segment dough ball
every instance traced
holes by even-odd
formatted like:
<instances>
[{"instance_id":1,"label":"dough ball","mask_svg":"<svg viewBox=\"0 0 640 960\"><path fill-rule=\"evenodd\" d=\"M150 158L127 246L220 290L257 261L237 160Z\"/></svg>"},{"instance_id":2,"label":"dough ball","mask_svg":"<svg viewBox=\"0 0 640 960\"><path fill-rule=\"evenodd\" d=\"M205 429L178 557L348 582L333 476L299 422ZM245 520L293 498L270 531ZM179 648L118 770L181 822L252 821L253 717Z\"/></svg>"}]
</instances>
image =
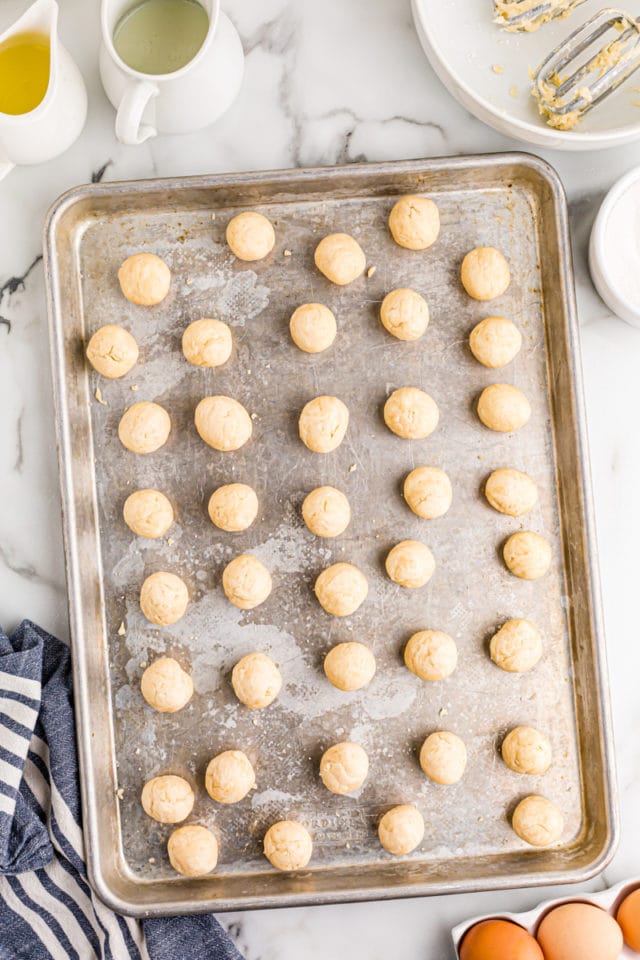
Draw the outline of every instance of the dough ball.
<instances>
[{"instance_id":1,"label":"dough ball","mask_svg":"<svg viewBox=\"0 0 640 960\"><path fill-rule=\"evenodd\" d=\"M485 484L485 496L492 507L501 513L514 517L518 517L532 510L538 499L537 485L527 474L512 468L500 468L492 473Z\"/></svg>"},{"instance_id":2,"label":"dough ball","mask_svg":"<svg viewBox=\"0 0 640 960\"><path fill-rule=\"evenodd\" d=\"M503 552L505 563L510 572L521 579L530 580L537 580L546 574L551 564L552 554L550 545L545 538L531 531L521 531L510 536L504 545Z\"/></svg>"},{"instance_id":3,"label":"dough ball","mask_svg":"<svg viewBox=\"0 0 640 960\"><path fill-rule=\"evenodd\" d=\"M510 283L510 272L508 264L502 253L493 247L479 247L470 251L464 258L461 269L461 278L462 284L468 295L474 299L481 301L487 301L492 300L504 294Z\"/></svg>"},{"instance_id":4,"label":"dough ball","mask_svg":"<svg viewBox=\"0 0 640 960\"><path fill-rule=\"evenodd\" d=\"M300 306L295 310L290 319L290 331L292 339L298 348L306 353L317 354L329 348L333 343L336 337L337 331L336 319L332 311L324 305L319 303L307 303Z\"/></svg>"},{"instance_id":5,"label":"dough ball","mask_svg":"<svg viewBox=\"0 0 640 960\"><path fill-rule=\"evenodd\" d=\"M162 406L153 402L143 401L134 404L127 409L121 418L118 428L118 434L120 441L124 447L134 453L147 454L157 451L167 442L171 427L171 421L168 413Z\"/></svg>"},{"instance_id":6,"label":"dough ball","mask_svg":"<svg viewBox=\"0 0 640 960\"><path fill-rule=\"evenodd\" d=\"M211 368L220 366L227 362L232 352L232 338L229 326L220 320L211 318L204 318L191 322L182 335L182 350L187 361L196 366Z\"/></svg>"},{"instance_id":7,"label":"dough ball","mask_svg":"<svg viewBox=\"0 0 640 960\"><path fill-rule=\"evenodd\" d=\"M555 805L544 797L537 795L530 795L522 800L515 808L512 819L512 828L519 838L534 846L547 846L554 843L560 839L564 826L564 821L561 813Z\"/></svg>"},{"instance_id":8,"label":"dough ball","mask_svg":"<svg viewBox=\"0 0 640 960\"><path fill-rule=\"evenodd\" d=\"M272 579L269 571L257 558L249 554L244 554L232 560L225 568L222 577L222 583L225 594L232 604L242 610L250 610L262 604L270 595L272 588Z\"/></svg>"},{"instance_id":9,"label":"dough ball","mask_svg":"<svg viewBox=\"0 0 640 960\"><path fill-rule=\"evenodd\" d=\"M263 259L272 251L275 244L275 233L271 222L263 215L253 211L246 211L233 217L229 222L226 229L226 240L233 254L240 260L251 262Z\"/></svg>"},{"instance_id":10,"label":"dough ball","mask_svg":"<svg viewBox=\"0 0 640 960\"><path fill-rule=\"evenodd\" d=\"M404 540L393 547L387 556L385 563L386 571L391 580L403 587L410 588L416 588L424 586L429 581L435 570L435 560L429 547L419 541L413 540Z\"/></svg>"},{"instance_id":11,"label":"dough ball","mask_svg":"<svg viewBox=\"0 0 640 960\"><path fill-rule=\"evenodd\" d=\"M299 418L299 434L302 441L309 450L318 453L327 453L337 449L343 441L349 422L349 411L345 404L337 398L332 396L320 396L308 402L304 407Z\"/></svg>"},{"instance_id":12,"label":"dough ball","mask_svg":"<svg viewBox=\"0 0 640 960\"><path fill-rule=\"evenodd\" d=\"M373 679L376 671L376 662L373 653L363 644L356 642L345 642L337 645L331 649L325 658L324 669L327 678L332 685L341 691L350 692L361 689Z\"/></svg>"},{"instance_id":13,"label":"dough ball","mask_svg":"<svg viewBox=\"0 0 640 960\"><path fill-rule=\"evenodd\" d=\"M240 701L251 709L262 709L271 704L277 697L282 685L282 678L280 672L274 662L266 654L255 652L242 657L234 667L232 673L232 685L235 694Z\"/></svg>"},{"instance_id":14,"label":"dough ball","mask_svg":"<svg viewBox=\"0 0 640 960\"><path fill-rule=\"evenodd\" d=\"M340 286L349 284L362 274L366 265L365 254L355 239L348 234L340 233L335 233L325 237L318 245L315 251L314 258L316 266L320 272L332 282Z\"/></svg>"},{"instance_id":15,"label":"dough ball","mask_svg":"<svg viewBox=\"0 0 640 960\"><path fill-rule=\"evenodd\" d=\"M92 336L89 341L86 350L87 358L96 371L107 378L113 379L122 377L130 371L137 361L139 353L137 342L133 336L121 326L114 324L109 324L99 328Z\"/></svg>"},{"instance_id":16,"label":"dough ball","mask_svg":"<svg viewBox=\"0 0 640 960\"><path fill-rule=\"evenodd\" d=\"M256 785L255 773L252 764L244 752L236 750L229 750L219 754L210 761L207 767L205 775L205 786L208 794L215 801L225 804L232 804L243 800Z\"/></svg>"},{"instance_id":17,"label":"dough ball","mask_svg":"<svg viewBox=\"0 0 640 960\"><path fill-rule=\"evenodd\" d=\"M437 731L428 736L421 747L419 758L420 765L424 773L434 782L441 785L451 785L460 781L464 774L467 762L467 753L465 745L461 738L449 731Z\"/></svg>"},{"instance_id":18,"label":"dough ball","mask_svg":"<svg viewBox=\"0 0 640 960\"><path fill-rule=\"evenodd\" d=\"M389 216L389 228L394 241L403 248L414 250L424 250L431 246L437 239L440 231L440 220L438 208L434 201L424 197L415 195L402 196L394 205Z\"/></svg>"},{"instance_id":19,"label":"dough ball","mask_svg":"<svg viewBox=\"0 0 640 960\"><path fill-rule=\"evenodd\" d=\"M404 653L404 663L411 672L422 680L433 681L442 680L451 675L457 667L458 654L456 645L453 639L443 631L435 630L423 630L413 634L406 645Z\"/></svg>"},{"instance_id":20,"label":"dough ball","mask_svg":"<svg viewBox=\"0 0 640 960\"><path fill-rule=\"evenodd\" d=\"M332 486L323 486L314 489L306 497L302 506L302 515L305 523L310 531L318 536L326 538L336 537L345 531L350 522L351 516L350 504L344 493Z\"/></svg>"},{"instance_id":21,"label":"dough ball","mask_svg":"<svg viewBox=\"0 0 640 960\"><path fill-rule=\"evenodd\" d=\"M176 660L170 657L160 657L151 663L144 671L141 678L141 692L146 702L154 709L163 713L174 713L185 707L193 695L193 683L191 677L180 665Z\"/></svg>"},{"instance_id":22,"label":"dough ball","mask_svg":"<svg viewBox=\"0 0 640 960\"><path fill-rule=\"evenodd\" d=\"M491 430L504 433L516 431L527 423L531 414L531 409L528 399L519 389L509 384L492 384L483 390L478 401L478 415L483 424Z\"/></svg>"},{"instance_id":23,"label":"dough ball","mask_svg":"<svg viewBox=\"0 0 640 960\"><path fill-rule=\"evenodd\" d=\"M413 341L419 339L425 332L429 323L429 308L425 299L413 289L400 288L391 291L386 295L381 304L380 313L381 322L387 331L398 339L404 341Z\"/></svg>"},{"instance_id":24,"label":"dough ball","mask_svg":"<svg viewBox=\"0 0 640 960\"><path fill-rule=\"evenodd\" d=\"M322 757L320 765L320 776L325 787L334 794L345 795L353 793L362 787L368 774L369 764L367 755L364 749L358 744L350 742L341 742L327 749Z\"/></svg>"},{"instance_id":25,"label":"dough ball","mask_svg":"<svg viewBox=\"0 0 640 960\"><path fill-rule=\"evenodd\" d=\"M294 821L279 821L270 827L264 837L264 852L266 857L275 868L287 872L303 869L308 864L311 858L313 846L310 834L302 824Z\"/></svg>"},{"instance_id":26,"label":"dough ball","mask_svg":"<svg viewBox=\"0 0 640 960\"><path fill-rule=\"evenodd\" d=\"M195 426L201 438L210 446L219 451L226 452L238 450L249 440L252 434L252 421L246 409L235 399L225 396L210 396L202 399L198 404L195 411Z\"/></svg>"},{"instance_id":27,"label":"dough ball","mask_svg":"<svg viewBox=\"0 0 640 960\"><path fill-rule=\"evenodd\" d=\"M393 808L383 815L379 823L378 830L379 840L384 849L397 856L402 856L410 853L419 846L423 839L425 830L423 817L414 805L400 805Z\"/></svg>"},{"instance_id":28,"label":"dough ball","mask_svg":"<svg viewBox=\"0 0 640 960\"><path fill-rule=\"evenodd\" d=\"M441 517L449 510L452 502L452 487L448 476L444 471L436 467L422 466L411 471L405 479L403 491L405 500L412 511L418 516L425 519L433 519Z\"/></svg>"},{"instance_id":29,"label":"dough ball","mask_svg":"<svg viewBox=\"0 0 640 960\"><path fill-rule=\"evenodd\" d=\"M152 779L144 785L141 796L142 807L148 816L161 823L177 823L186 819L192 811L195 800L194 792L189 782L180 776L172 775L164 775Z\"/></svg>"},{"instance_id":30,"label":"dough ball","mask_svg":"<svg viewBox=\"0 0 640 960\"><path fill-rule=\"evenodd\" d=\"M517 773L531 775L542 775L550 768L552 761L552 752L551 743L545 735L533 727L525 726L518 726L509 732L503 741L501 751L504 762L512 770Z\"/></svg>"},{"instance_id":31,"label":"dough ball","mask_svg":"<svg viewBox=\"0 0 640 960\"><path fill-rule=\"evenodd\" d=\"M172 506L167 497L159 491L152 489L141 489L130 494L123 507L123 515L125 523L136 535L151 539L156 539L163 536L167 532L174 520L174 514Z\"/></svg>"},{"instance_id":32,"label":"dough ball","mask_svg":"<svg viewBox=\"0 0 640 960\"><path fill-rule=\"evenodd\" d=\"M438 425L439 417L439 410L437 404L426 392L414 387L403 387L393 392L386 401L384 408L384 418L386 426L397 436L407 439L424 439L432 433Z\"/></svg>"},{"instance_id":33,"label":"dough ball","mask_svg":"<svg viewBox=\"0 0 640 960\"><path fill-rule=\"evenodd\" d=\"M355 565L345 562L338 562L323 570L316 580L314 590L318 600L325 611L335 616L343 617L351 615L359 608L366 598L368 593L368 584L365 576Z\"/></svg>"},{"instance_id":34,"label":"dough ball","mask_svg":"<svg viewBox=\"0 0 640 960\"><path fill-rule=\"evenodd\" d=\"M171 279L171 274L169 268L163 260L155 254L147 253L139 253L128 257L122 264L118 272L118 278L122 292L126 299L137 305L152 306L160 303L168 295Z\"/></svg>"},{"instance_id":35,"label":"dough ball","mask_svg":"<svg viewBox=\"0 0 640 960\"><path fill-rule=\"evenodd\" d=\"M542 640L538 631L532 623L525 619L511 619L504 624L490 640L490 652L491 658L496 665L507 672L520 673L534 668L541 658L543 651Z\"/></svg>"},{"instance_id":36,"label":"dough ball","mask_svg":"<svg viewBox=\"0 0 640 960\"><path fill-rule=\"evenodd\" d=\"M142 586L140 596L140 606L146 619L158 626L164 626L176 623L185 613L189 599L188 590L183 580L178 576L169 572L156 572L145 579Z\"/></svg>"},{"instance_id":37,"label":"dough ball","mask_svg":"<svg viewBox=\"0 0 640 960\"><path fill-rule=\"evenodd\" d=\"M510 363L518 353L522 344L522 336L517 326L509 319L502 317L488 317L476 325L470 334L469 343L471 351L476 359L486 367L495 369L502 367Z\"/></svg>"},{"instance_id":38,"label":"dough ball","mask_svg":"<svg viewBox=\"0 0 640 960\"><path fill-rule=\"evenodd\" d=\"M190 824L179 828L173 831L169 838L167 849L170 862L175 871L187 877L202 877L212 872L216 868L218 857L218 841L211 831L202 825Z\"/></svg>"},{"instance_id":39,"label":"dough ball","mask_svg":"<svg viewBox=\"0 0 640 960\"><path fill-rule=\"evenodd\" d=\"M212 523L220 529L229 532L238 532L248 529L256 518L259 507L257 495L252 487L243 483L232 483L217 488L210 497L208 505L208 512Z\"/></svg>"}]
</instances>

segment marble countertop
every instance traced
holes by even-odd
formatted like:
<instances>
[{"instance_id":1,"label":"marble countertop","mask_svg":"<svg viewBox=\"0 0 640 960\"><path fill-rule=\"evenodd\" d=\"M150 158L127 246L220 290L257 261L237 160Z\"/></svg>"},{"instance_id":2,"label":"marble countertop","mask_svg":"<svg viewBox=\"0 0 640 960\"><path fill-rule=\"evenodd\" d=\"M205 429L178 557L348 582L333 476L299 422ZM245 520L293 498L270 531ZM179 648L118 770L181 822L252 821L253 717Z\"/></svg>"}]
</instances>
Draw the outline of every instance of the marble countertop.
<instances>
[{"instance_id":1,"label":"marble countertop","mask_svg":"<svg viewBox=\"0 0 640 960\"><path fill-rule=\"evenodd\" d=\"M60 0L62 40L79 63L89 90L89 118L83 136L67 154L45 166L16 170L0 186L0 619L7 630L28 616L64 639L68 634L57 472L42 269L40 230L47 207L64 189L89 180L139 178L522 149L522 145L498 135L467 114L442 88L425 60L414 31L408 0L253 0L225 0L225 9L240 31L246 55L246 76L240 96L226 116L206 132L178 138L162 137L135 148L119 146L113 135L113 112L101 89L97 66L99 37L98 0ZM636 633L637 545L640 537L638 412L640 408L640 332L612 316L591 287L586 261L589 230L602 196L615 179L640 162L639 145L591 154L544 153L562 176L570 201L593 475L608 642L622 814L622 844L612 864L590 889L640 874L640 751L638 747L640 646ZM248 960L317 960L349 954L354 960L452 958L448 928L467 916L489 910L526 908L559 891L555 889L252 913L222 917ZM11 22L27 5L27 0L2 0L0 29Z\"/></svg>"}]
</instances>

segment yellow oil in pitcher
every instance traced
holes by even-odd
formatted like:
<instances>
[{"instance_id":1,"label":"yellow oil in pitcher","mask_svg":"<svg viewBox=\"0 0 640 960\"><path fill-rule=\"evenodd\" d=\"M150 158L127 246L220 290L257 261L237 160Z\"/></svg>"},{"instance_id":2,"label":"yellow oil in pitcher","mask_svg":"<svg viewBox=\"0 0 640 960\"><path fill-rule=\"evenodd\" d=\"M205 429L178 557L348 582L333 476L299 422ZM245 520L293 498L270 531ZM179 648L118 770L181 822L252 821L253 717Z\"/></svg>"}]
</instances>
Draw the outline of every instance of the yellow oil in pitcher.
<instances>
[{"instance_id":1,"label":"yellow oil in pitcher","mask_svg":"<svg viewBox=\"0 0 640 960\"><path fill-rule=\"evenodd\" d=\"M50 46L47 36L35 33L23 33L10 38L0 45L0 112L13 115L25 114L35 109L44 99L49 84L50 68Z\"/></svg>"}]
</instances>

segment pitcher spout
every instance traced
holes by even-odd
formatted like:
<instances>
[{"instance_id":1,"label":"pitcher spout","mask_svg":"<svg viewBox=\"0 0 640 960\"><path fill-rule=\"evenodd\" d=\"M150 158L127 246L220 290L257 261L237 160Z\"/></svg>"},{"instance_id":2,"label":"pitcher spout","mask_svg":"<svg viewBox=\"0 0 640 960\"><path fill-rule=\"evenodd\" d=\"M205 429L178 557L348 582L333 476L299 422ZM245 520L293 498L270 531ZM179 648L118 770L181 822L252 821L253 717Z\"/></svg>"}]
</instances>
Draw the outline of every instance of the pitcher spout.
<instances>
[{"instance_id":1,"label":"pitcher spout","mask_svg":"<svg viewBox=\"0 0 640 960\"><path fill-rule=\"evenodd\" d=\"M56 0L37 0L25 11L23 15L0 35L0 44L14 36L21 33L35 33L47 38L52 44L57 32L58 5Z\"/></svg>"}]
</instances>

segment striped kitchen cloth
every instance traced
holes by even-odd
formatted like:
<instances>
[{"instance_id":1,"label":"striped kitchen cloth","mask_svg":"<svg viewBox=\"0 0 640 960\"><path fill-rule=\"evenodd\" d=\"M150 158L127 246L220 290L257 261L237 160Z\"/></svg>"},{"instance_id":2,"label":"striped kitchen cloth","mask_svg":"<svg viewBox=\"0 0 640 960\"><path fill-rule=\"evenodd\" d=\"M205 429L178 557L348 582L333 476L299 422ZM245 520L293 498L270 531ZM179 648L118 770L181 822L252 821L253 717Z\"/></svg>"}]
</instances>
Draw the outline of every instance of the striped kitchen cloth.
<instances>
[{"instance_id":1,"label":"striped kitchen cloth","mask_svg":"<svg viewBox=\"0 0 640 960\"><path fill-rule=\"evenodd\" d=\"M10 638L0 630L0 960L24 958L31 960L104 960L242 960L239 953L214 916L153 919L138 921L113 914L93 893L87 881L84 859L72 699L69 648L26 620Z\"/></svg>"}]
</instances>

